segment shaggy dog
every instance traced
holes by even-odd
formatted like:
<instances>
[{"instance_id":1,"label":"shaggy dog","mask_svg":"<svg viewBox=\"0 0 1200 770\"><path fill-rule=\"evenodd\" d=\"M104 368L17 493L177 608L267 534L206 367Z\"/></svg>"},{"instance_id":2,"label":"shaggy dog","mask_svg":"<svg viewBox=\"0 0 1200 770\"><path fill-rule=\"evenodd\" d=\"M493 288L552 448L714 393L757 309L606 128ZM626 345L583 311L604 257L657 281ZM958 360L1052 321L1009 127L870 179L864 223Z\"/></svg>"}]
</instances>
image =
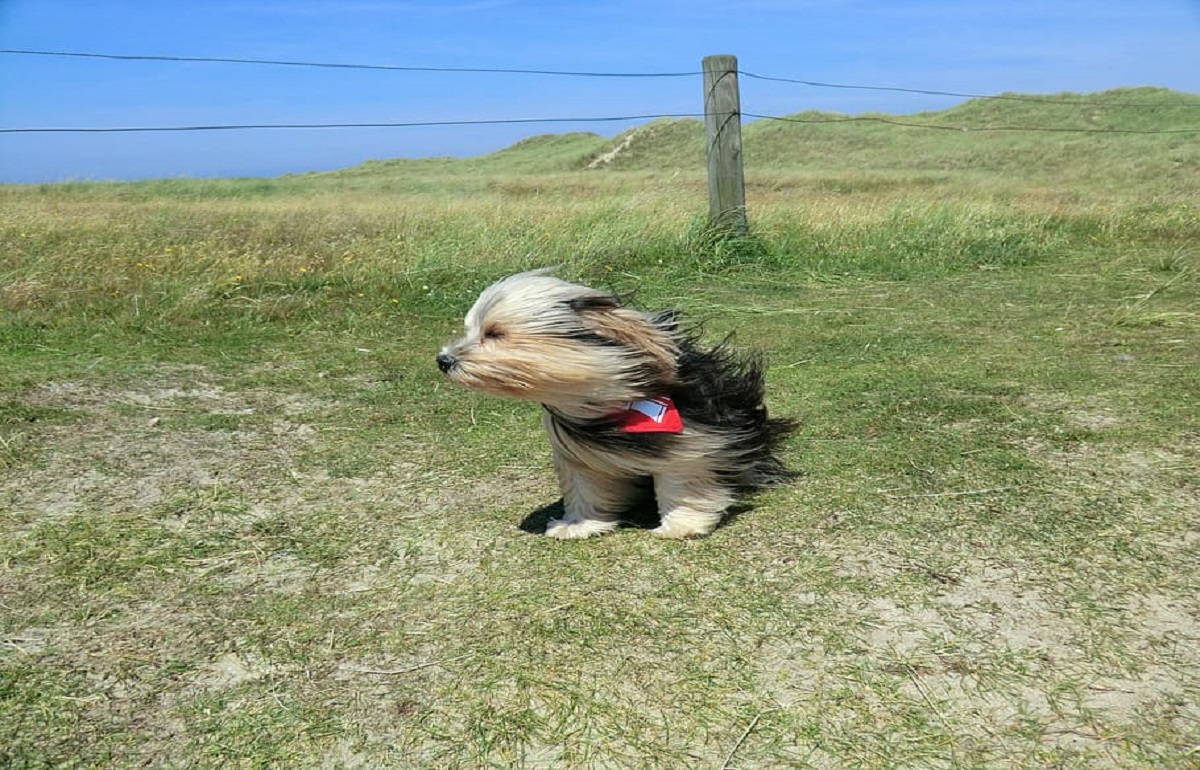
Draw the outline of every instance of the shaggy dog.
<instances>
[{"instance_id":1,"label":"shaggy dog","mask_svg":"<svg viewBox=\"0 0 1200 770\"><path fill-rule=\"evenodd\" d=\"M652 532L667 539L706 535L716 527L739 493L782 483L792 476L774 455L779 442L794 426L789 420L768 417L764 401L763 365L756 355L736 355L725 342L710 348L700 346L695 331L681 327L676 312L646 313L624 306L619 297L535 271L509 276L486 288L465 317L465 334L442 349L436 358L439 369L457 384L489 394L540 402L563 495L564 516L549 522L545 534L558 538L581 538L614 530L631 507L651 489L657 502L661 522Z\"/></svg>"}]
</instances>

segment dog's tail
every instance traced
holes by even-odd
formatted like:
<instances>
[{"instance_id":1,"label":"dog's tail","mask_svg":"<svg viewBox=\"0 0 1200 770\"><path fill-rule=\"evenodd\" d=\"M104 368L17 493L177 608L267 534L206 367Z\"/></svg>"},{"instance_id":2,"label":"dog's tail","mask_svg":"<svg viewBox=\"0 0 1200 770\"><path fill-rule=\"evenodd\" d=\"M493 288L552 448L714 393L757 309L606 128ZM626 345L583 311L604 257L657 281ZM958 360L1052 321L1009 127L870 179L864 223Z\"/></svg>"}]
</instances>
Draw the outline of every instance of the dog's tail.
<instances>
[{"instance_id":1,"label":"dog's tail","mask_svg":"<svg viewBox=\"0 0 1200 770\"><path fill-rule=\"evenodd\" d=\"M759 436L761 448L753 463L748 469L744 479L746 487L750 489L779 487L792 482L801 477L800 473L786 467L779 458L777 452L782 442L798 428L798 422L790 418L768 417L761 424Z\"/></svg>"},{"instance_id":2,"label":"dog's tail","mask_svg":"<svg viewBox=\"0 0 1200 770\"><path fill-rule=\"evenodd\" d=\"M690 331L681 331L680 386L675 392L676 401L686 420L693 417L700 423L722 429L732 436L725 479L729 485L743 491L779 486L795 479L798 475L787 468L779 458L779 452L784 441L798 426L792 419L769 416L765 402L765 365L762 356L755 352L737 352L732 348L728 337L714 347L702 347Z\"/></svg>"}]
</instances>

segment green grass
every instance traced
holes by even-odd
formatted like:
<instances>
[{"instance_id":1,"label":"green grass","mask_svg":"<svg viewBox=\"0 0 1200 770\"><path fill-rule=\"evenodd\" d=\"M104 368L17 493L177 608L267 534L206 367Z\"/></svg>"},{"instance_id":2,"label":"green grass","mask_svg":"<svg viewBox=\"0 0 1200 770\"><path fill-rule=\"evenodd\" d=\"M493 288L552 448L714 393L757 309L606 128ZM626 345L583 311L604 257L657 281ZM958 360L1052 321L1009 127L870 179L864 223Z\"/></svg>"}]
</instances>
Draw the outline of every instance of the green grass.
<instances>
[{"instance_id":1,"label":"green grass","mask_svg":"<svg viewBox=\"0 0 1200 770\"><path fill-rule=\"evenodd\" d=\"M1017 158L1057 157L1061 136L902 135L839 125L825 140L858 143L861 153L801 166L777 144L783 162L748 173L752 233L738 242L713 238L703 225L704 183L693 170L662 175L655 164L691 153L686 125L664 127L664 149L589 172L579 167L608 146L594 137L537 138L491 158L392 163L274 180L196 180L0 188L0 764L9 767L947 767L1192 768L1200 755L1200 606L1198 356L1200 215L1195 174L1144 175L1128 158L1162 170L1194 151L1165 136L1091 139L1059 169L1018 172ZM431 361L483 285L513 270L550 264L565 276L633 292L644 307L673 306L767 353L770 407L802 423L785 454L804 480L764 495L706 540L664 543L634 529L586 542L551 542L518 527L558 497L535 406L483 398L448 387Z\"/></svg>"}]
</instances>

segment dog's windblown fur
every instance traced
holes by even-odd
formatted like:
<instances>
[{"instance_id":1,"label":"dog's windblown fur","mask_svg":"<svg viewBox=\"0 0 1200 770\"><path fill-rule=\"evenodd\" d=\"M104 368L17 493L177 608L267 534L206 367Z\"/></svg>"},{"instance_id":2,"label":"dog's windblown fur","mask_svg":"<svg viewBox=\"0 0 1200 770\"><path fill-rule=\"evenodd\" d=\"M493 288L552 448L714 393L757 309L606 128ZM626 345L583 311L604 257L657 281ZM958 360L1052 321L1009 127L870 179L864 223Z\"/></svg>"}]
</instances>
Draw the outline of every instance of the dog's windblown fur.
<instances>
[{"instance_id":1,"label":"dog's windblown fur","mask_svg":"<svg viewBox=\"0 0 1200 770\"><path fill-rule=\"evenodd\" d=\"M758 355L738 355L724 342L709 349L700 345L695 331L681 326L676 312L646 313L624 306L618 297L536 271L510 276L485 289L465 318L465 334L444 347L436 358L439 368L455 383L490 394L541 402L562 491L565 515L549 523L545 534L559 538L578 538L611 531L638 497L652 487L662 521L653 534L671 538L706 535L716 527L738 493L781 483L792 476L774 455L779 442L792 428L791 421L769 417L765 406L763 368ZM664 428L648 423L650 433L630 429L632 410L643 410L649 398L656 410L669 412Z\"/></svg>"}]
</instances>

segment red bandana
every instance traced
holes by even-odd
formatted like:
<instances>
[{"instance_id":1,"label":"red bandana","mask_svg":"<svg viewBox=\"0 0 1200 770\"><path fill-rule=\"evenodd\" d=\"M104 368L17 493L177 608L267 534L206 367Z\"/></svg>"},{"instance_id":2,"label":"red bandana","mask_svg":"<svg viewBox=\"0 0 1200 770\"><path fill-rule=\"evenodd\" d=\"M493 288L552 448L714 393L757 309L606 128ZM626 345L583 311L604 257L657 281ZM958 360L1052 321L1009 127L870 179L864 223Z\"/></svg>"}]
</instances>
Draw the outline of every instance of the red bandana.
<instances>
[{"instance_id":1,"label":"red bandana","mask_svg":"<svg viewBox=\"0 0 1200 770\"><path fill-rule=\"evenodd\" d=\"M629 403L624 412L619 413L619 431L626 433L681 433L683 429L683 421L678 409L669 397L664 396L656 398L638 400Z\"/></svg>"}]
</instances>

